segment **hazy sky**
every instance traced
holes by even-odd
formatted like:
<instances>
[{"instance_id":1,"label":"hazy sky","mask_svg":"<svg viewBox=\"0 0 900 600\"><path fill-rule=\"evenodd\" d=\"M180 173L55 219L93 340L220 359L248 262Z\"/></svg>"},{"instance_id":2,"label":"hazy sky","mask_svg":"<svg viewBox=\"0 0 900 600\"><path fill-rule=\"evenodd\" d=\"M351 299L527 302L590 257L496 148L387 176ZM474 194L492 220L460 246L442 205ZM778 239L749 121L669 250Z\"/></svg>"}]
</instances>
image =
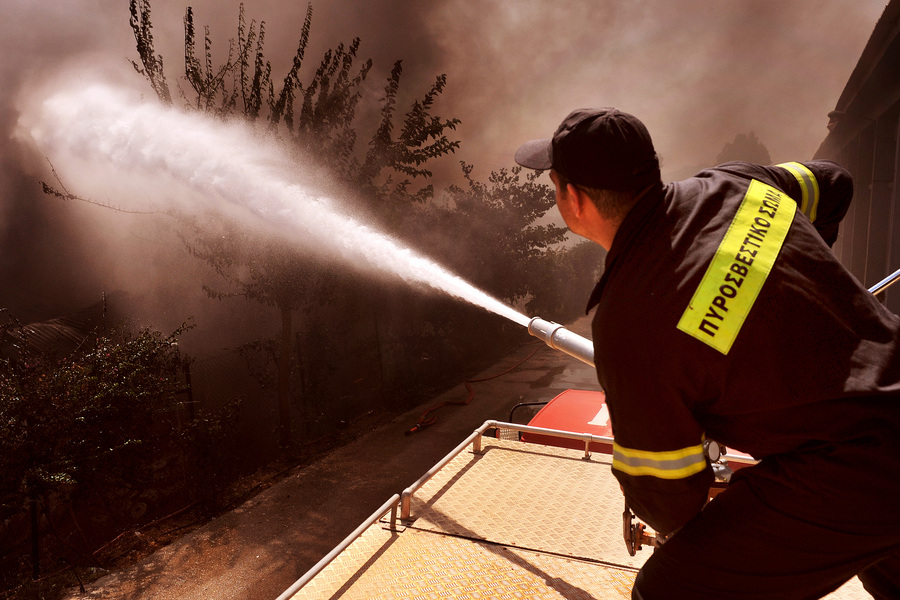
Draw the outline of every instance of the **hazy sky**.
<instances>
[{"instance_id":1,"label":"hazy sky","mask_svg":"<svg viewBox=\"0 0 900 600\"><path fill-rule=\"evenodd\" d=\"M376 62L368 81L368 93L378 97L394 61L404 59L403 90L421 96L439 73L447 73L448 85L434 113L463 120L455 135L463 145L443 170L455 172L457 160L476 164L475 176L485 180L491 170L513 166L512 156L519 143L534 137L548 137L571 108L611 105L638 115L648 125L662 159L664 179L683 175L686 169L711 164L723 146L739 133L755 132L775 162L810 158L825 137L827 120L886 4L883 0L467 0L319 0L315 2L306 78L326 49L361 36L360 56ZM109 283L102 280L115 270L107 246L85 247L85 240L96 239L97 232L85 233L84 225L97 211L73 215L40 194L35 180L49 177L43 157L10 139L22 110L42 100L60 80L87 86L103 71L153 96L127 62L137 58L130 26L127 0L0 0L0 240L5 250L0 258L1 304L12 296L47 296ZM246 18L266 21L267 50L276 83L283 77L297 44L307 4L274 0L245 0ZM186 2L157 0L152 5L155 38L172 85L183 71L183 18ZM228 38L237 37L238 0L199 0L192 2L197 26L209 25L216 58L226 51ZM68 266L67 257L81 265L100 261L86 280ZM49 262L58 270L54 277L38 276Z\"/></svg>"}]
</instances>

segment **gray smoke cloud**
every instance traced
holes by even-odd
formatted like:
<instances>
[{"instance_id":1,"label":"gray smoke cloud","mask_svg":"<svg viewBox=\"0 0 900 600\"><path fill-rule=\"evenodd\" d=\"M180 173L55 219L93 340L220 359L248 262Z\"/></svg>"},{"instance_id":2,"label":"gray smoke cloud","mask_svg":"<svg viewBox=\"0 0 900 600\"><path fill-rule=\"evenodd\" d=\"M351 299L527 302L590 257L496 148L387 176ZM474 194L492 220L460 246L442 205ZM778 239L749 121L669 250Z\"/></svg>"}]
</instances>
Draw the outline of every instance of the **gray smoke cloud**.
<instances>
[{"instance_id":1,"label":"gray smoke cloud","mask_svg":"<svg viewBox=\"0 0 900 600\"><path fill-rule=\"evenodd\" d=\"M510 167L516 146L529 138L548 137L571 108L612 105L636 114L647 123L663 161L663 178L675 178L712 163L719 150L738 133L755 132L776 162L810 157L825 136L827 119L886 3L882 0L729 0L598 0L482 0L402 1L322 0L313 3L314 15L306 68L312 71L326 49L361 37L360 56L375 60L367 92L377 98L395 60L404 59L403 88L410 98L424 94L437 74L447 73L449 83L434 112L463 120L456 134L462 148L435 169L446 179L458 176L457 160L475 164L475 177L485 179L491 170ZM153 93L127 62L136 58L126 0L0 0L0 232L0 306L18 306L20 313L42 319L95 300L101 291L165 279L167 287L183 292L199 288L202 272L191 265L176 270L190 276L177 282L171 265L148 264L149 248L172 243L145 221L124 220L96 207L65 203L42 195L37 180L54 180L44 156L14 136L21 115L62 83L75 87L110 78L151 98ZM266 22L266 51L278 84L292 60L307 4L262 0L245 1L246 19ZM157 51L163 55L171 85L183 71L183 18L186 2L155 0L152 13ZM228 39L237 37L238 0L201 0L190 2L199 29L208 24L216 60L224 59ZM116 203L116 198L102 197L96 200Z\"/></svg>"},{"instance_id":2,"label":"gray smoke cloud","mask_svg":"<svg viewBox=\"0 0 900 600\"><path fill-rule=\"evenodd\" d=\"M754 131L776 161L810 157L825 136L828 111L832 109L886 3L882 2L748 1L715 2L706 0L585 2L562 0L555 2L443 2L438 21L450 26L434 32L446 64L469 66L451 76L458 99L454 107L465 121L469 151L482 151L500 166L523 138L548 136L571 107L615 106L639 116L647 124L664 162L664 176L673 176L692 166L710 164L724 145L740 132Z\"/></svg>"}]
</instances>

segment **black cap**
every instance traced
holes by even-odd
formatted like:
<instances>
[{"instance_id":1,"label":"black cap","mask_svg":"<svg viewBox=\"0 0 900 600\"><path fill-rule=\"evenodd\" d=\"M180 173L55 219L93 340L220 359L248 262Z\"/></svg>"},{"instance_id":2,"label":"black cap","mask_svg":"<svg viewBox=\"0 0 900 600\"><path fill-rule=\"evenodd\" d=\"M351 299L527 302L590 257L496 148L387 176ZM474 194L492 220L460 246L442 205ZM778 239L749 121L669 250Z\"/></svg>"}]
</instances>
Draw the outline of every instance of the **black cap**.
<instances>
[{"instance_id":1,"label":"black cap","mask_svg":"<svg viewBox=\"0 0 900 600\"><path fill-rule=\"evenodd\" d=\"M518 164L528 168L540 170L555 169L573 183L595 188L618 190L639 190L660 181L659 163L648 131L642 122L633 116L613 108L581 109L571 112L560 125L551 139L532 140L522 145L516 152L515 159Z\"/></svg>"}]
</instances>

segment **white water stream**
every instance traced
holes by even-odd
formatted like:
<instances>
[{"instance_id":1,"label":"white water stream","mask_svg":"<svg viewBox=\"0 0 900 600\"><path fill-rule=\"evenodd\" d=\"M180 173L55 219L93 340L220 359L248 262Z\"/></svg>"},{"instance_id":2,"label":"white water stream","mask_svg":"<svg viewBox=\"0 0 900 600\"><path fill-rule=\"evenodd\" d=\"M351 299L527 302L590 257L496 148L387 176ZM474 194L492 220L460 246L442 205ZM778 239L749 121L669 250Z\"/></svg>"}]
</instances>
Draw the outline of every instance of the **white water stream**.
<instances>
[{"instance_id":1,"label":"white water stream","mask_svg":"<svg viewBox=\"0 0 900 600\"><path fill-rule=\"evenodd\" d=\"M434 262L401 245L396 240L349 215L336 201L309 193L299 181L314 174L297 174L304 169L271 138L248 126L225 122L167 107L112 86L97 84L70 91L57 91L20 121L19 136L29 138L39 152L50 159L62 181L81 197L106 199L130 209L152 206L157 210L175 209L196 215L219 210L240 219L281 229L301 247L328 250L352 264L392 273L413 284L423 284L527 326L529 318L500 302Z\"/></svg>"}]
</instances>

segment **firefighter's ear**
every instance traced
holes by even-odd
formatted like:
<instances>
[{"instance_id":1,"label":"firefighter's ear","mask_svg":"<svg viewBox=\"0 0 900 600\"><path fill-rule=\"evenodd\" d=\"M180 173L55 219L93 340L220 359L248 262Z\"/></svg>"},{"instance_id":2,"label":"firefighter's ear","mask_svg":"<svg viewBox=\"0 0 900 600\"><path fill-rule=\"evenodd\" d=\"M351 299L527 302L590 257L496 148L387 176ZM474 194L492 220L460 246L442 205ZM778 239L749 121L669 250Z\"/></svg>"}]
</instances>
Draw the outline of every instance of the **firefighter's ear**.
<instances>
[{"instance_id":1,"label":"firefighter's ear","mask_svg":"<svg viewBox=\"0 0 900 600\"><path fill-rule=\"evenodd\" d=\"M567 186L567 195L571 200L571 209L574 213L576 217L582 217L587 206L587 204L592 202L591 198L581 189L570 183Z\"/></svg>"}]
</instances>

